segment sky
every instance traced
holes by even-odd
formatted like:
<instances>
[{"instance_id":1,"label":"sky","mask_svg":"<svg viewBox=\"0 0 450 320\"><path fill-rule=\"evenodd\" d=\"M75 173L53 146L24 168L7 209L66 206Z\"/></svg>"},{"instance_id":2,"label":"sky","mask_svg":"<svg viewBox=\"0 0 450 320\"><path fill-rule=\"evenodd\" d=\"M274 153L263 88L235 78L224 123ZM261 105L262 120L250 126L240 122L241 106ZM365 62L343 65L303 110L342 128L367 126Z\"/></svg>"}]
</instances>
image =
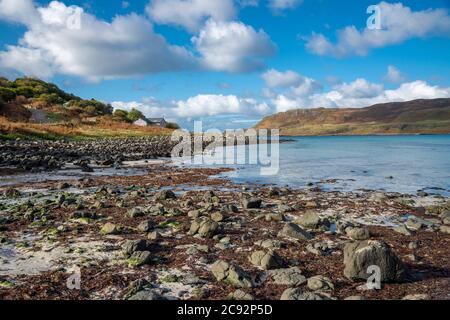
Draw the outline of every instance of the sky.
<instances>
[{"instance_id":1,"label":"sky","mask_svg":"<svg viewBox=\"0 0 450 320\"><path fill-rule=\"evenodd\" d=\"M0 0L0 74L12 79L23 75L38 77L56 84L65 90L87 99L94 98L111 104L117 109L137 108L149 117L164 117L190 129L194 120L202 120L204 128L230 129L251 127L266 115L298 108L324 108L364 107L378 103L426 98L450 97L450 0L382 1L350 0L346 1L320 0L68 0L61 1L26 0Z\"/></svg>"}]
</instances>

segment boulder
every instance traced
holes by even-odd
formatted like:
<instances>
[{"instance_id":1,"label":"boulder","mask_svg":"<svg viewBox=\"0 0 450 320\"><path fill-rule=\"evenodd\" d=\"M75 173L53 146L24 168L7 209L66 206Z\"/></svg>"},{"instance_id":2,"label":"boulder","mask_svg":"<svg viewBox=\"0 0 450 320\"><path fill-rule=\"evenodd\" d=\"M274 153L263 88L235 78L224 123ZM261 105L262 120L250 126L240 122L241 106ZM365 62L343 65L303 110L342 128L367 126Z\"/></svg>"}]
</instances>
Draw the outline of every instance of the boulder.
<instances>
[{"instance_id":1,"label":"boulder","mask_svg":"<svg viewBox=\"0 0 450 320\"><path fill-rule=\"evenodd\" d=\"M137 226L137 229L142 232L149 232L153 227L153 222L149 220L147 220L142 222Z\"/></svg>"},{"instance_id":2,"label":"boulder","mask_svg":"<svg viewBox=\"0 0 450 320\"><path fill-rule=\"evenodd\" d=\"M127 240L122 247L122 251L123 251L125 257L128 258L135 252L140 251L147 251L150 249L151 243L150 241L144 240Z\"/></svg>"},{"instance_id":3,"label":"boulder","mask_svg":"<svg viewBox=\"0 0 450 320\"><path fill-rule=\"evenodd\" d=\"M119 234L120 232L120 227L112 223L108 222L101 228L100 233L103 235L108 235Z\"/></svg>"},{"instance_id":4,"label":"boulder","mask_svg":"<svg viewBox=\"0 0 450 320\"><path fill-rule=\"evenodd\" d=\"M318 214L312 211L308 211L304 214L296 218L295 223L299 224L301 226L307 229L319 229L322 227L329 228L330 226L330 222L326 219L321 218Z\"/></svg>"},{"instance_id":5,"label":"boulder","mask_svg":"<svg viewBox=\"0 0 450 320\"><path fill-rule=\"evenodd\" d=\"M136 251L132 253L132 254L127 260L130 267L137 267L151 263L151 253L148 251Z\"/></svg>"},{"instance_id":6,"label":"boulder","mask_svg":"<svg viewBox=\"0 0 450 320\"><path fill-rule=\"evenodd\" d=\"M255 300L253 296L240 289L237 290L229 294L228 297L229 300L246 301L248 301Z\"/></svg>"},{"instance_id":7,"label":"boulder","mask_svg":"<svg viewBox=\"0 0 450 320\"><path fill-rule=\"evenodd\" d=\"M314 291L323 290L334 290L334 286L330 279L326 277L321 275L317 275L308 279L307 284L307 285L309 289Z\"/></svg>"},{"instance_id":8,"label":"boulder","mask_svg":"<svg viewBox=\"0 0 450 320\"><path fill-rule=\"evenodd\" d=\"M155 200L158 201L166 200L171 199L175 199L176 197L175 193L173 191L169 190L164 190L157 192L154 197Z\"/></svg>"},{"instance_id":9,"label":"boulder","mask_svg":"<svg viewBox=\"0 0 450 320\"><path fill-rule=\"evenodd\" d=\"M346 233L351 239L356 240L368 240L370 237L370 232L367 228L359 227L350 227L346 229Z\"/></svg>"},{"instance_id":10,"label":"boulder","mask_svg":"<svg viewBox=\"0 0 450 320\"><path fill-rule=\"evenodd\" d=\"M242 200L242 204L243 208L248 209L257 209L261 208L262 202L262 200L258 198L252 197L250 198L245 198Z\"/></svg>"},{"instance_id":11,"label":"boulder","mask_svg":"<svg viewBox=\"0 0 450 320\"><path fill-rule=\"evenodd\" d=\"M273 281L274 284L279 285L295 286L299 286L305 283L306 283L307 279L306 278L298 267L291 267L291 268L271 270L268 274L272 277Z\"/></svg>"},{"instance_id":12,"label":"boulder","mask_svg":"<svg viewBox=\"0 0 450 320\"><path fill-rule=\"evenodd\" d=\"M207 238L212 238L217 232L219 226L218 223L207 217L201 217L192 221L190 229L188 233L191 235L196 235L197 233L200 237Z\"/></svg>"},{"instance_id":13,"label":"boulder","mask_svg":"<svg viewBox=\"0 0 450 320\"><path fill-rule=\"evenodd\" d=\"M286 223L283 228L278 234L279 237L284 237L291 238L299 240L310 240L314 237L311 234L304 230L296 224L292 223Z\"/></svg>"},{"instance_id":14,"label":"boulder","mask_svg":"<svg viewBox=\"0 0 450 320\"><path fill-rule=\"evenodd\" d=\"M365 240L346 244L344 248L344 266L345 264L344 274L348 279L355 280L362 279L366 280L370 276L367 272L369 266L377 265L381 271L381 281L386 282L401 281L405 275L406 271L403 263L385 242Z\"/></svg>"},{"instance_id":15,"label":"boulder","mask_svg":"<svg viewBox=\"0 0 450 320\"><path fill-rule=\"evenodd\" d=\"M237 288L252 288L252 282L250 276L242 269L238 266L232 265L227 262L222 260L218 260L211 265L211 270L217 281L222 281Z\"/></svg>"},{"instance_id":16,"label":"boulder","mask_svg":"<svg viewBox=\"0 0 450 320\"><path fill-rule=\"evenodd\" d=\"M258 251L253 252L249 258L249 260L254 266L259 267L265 270L273 269L281 267L284 263L281 257L275 252L271 250L267 251L260 250Z\"/></svg>"},{"instance_id":17,"label":"boulder","mask_svg":"<svg viewBox=\"0 0 450 320\"><path fill-rule=\"evenodd\" d=\"M316 293L305 291L301 288L287 288L282 294L280 300L329 300L326 296L322 296Z\"/></svg>"}]
</instances>

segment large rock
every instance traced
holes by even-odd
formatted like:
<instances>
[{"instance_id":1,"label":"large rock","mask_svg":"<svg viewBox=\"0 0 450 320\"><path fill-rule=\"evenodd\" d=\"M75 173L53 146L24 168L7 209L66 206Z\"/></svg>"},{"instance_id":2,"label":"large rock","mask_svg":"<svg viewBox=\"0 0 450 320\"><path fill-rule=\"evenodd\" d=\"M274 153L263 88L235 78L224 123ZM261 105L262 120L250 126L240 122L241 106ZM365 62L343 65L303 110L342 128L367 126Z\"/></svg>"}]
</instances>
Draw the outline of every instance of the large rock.
<instances>
[{"instance_id":1,"label":"large rock","mask_svg":"<svg viewBox=\"0 0 450 320\"><path fill-rule=\"evenodd\" d=\"M292 267L290 268L273 270L269 271L269 275L272 277L273 281L274 284L279 285L295 286L299 286L303 284L307 281L306 277L302 274L301 270L297 267Z\"/></svg>"},{"instance_id":2,"label":"large rock","mask_svg":"<svg viewBox=\"0 0 450 320\"><path fill-rule=\"evenodd\" d=\"M218 260L211 266L211 270L217 281L222 281L233 286L237 288L252 288L252 282L250 276L242 269L238 266L232 265L227 262L222 260Z\"/></svg>"},{"instance_id":3,"label":"large rock","mask_svg":"<svg viewBox=\"0 0 450 320\"><path fill-rule=\"evenodd\" d=\"M266 251L260 250L252 253L249 259L252 264L265 270L273 269L281 267L283 265L283 261L281 257L275 252L270 250Z\"/></svg>"},{"instance_id":4,"label":"large rock","mask_svg":"<svg viewBox=\"0 0 450 320\"><path fill-rule=\"evenodd\" d=\"M219 226L218 223L207 217L201 217L192 221L191 226L189 232L190 235L194 235L198 234L200 237L207 238L212 238L217 232Z\"/></svg>"},{"instance_id":5,"label":"large rock","mask_svg":"<svg viewBox=\"0 0 450 320\"><path fill-rule=\"evenodd\" d=\"M344 275L351 280L366 279L370 276L367 272L369 266L377 265L381 271L381 282L401 281L403 278L406 272L405 268L402 262L385 242L367 240L369 241L365 241L355 242L346 244L344 248L344 263L345 267L344 271Z\"/></svg>"},{"instance_id":6,"label":"large rock","mask_svg":"<svg viewBox=\"0 0 450 320\"><path fill-rule=\"evenodd\" d=\"M314 237L312 235L297 225L293 223L287 223L283 228L278 234L279 237L284 237L296 239L301 240L310 240Z\"/></svg>"},{"instance_id":7,"label":"large rock","mask_svg":"<svg viewBox=\"0 0 450 320\"><path fill-rule=\"evenodd\" d=\"M176 197L175 193L173 191L169 190L163 190L156 193L154 198L158 201L171 199L175 199Z\"/></svg>"},{"instance_id":8,"label":"large rock","mask_svg":"<svg viewBox=\"0 0 450 320\"><path fill-rule=\"evenodd\" d=\"M330 300L325 296L323 296L316 293L305 291L301 288L288 288L283 292L281 297L280 300Z\"/></svg>"},{"instance_id":9,"label":"large rock","mask_svg":"<svg viewBox=\"0 0 450 320\"><path fill-rule=\"evenodd\" d=\"M367 228L361 227L349 227L346 229L346 233L351 239L356 240L368 240L370 237L370 232Z\"/></svg>"},{"instance_id":10,"label":"large rock","mask_svg":"<svg viewBox=\"0 0 450 320\"><path fill-rule=\"evenodd\" d=\"M303 227L307 229L318 229L322 227L328 228L330 227L330 223L328 219L321 218L317 213L311 211L307 211L306 213L296 219L295 222L296 223Z\"/></svg>"},{"instance_id":11,"label":"large rock","mask_svg":"<svg viewBox=\"0 0 450 320\"><path fill-rule=\"evenodd\" d=\"M243 208L248 209L257 209L261 208L262 202L262 200L258 198L252 197L248 198L246 197L242 199L242 204Z\"/></svg>"},{"instance_id":12,"label":"large rock","mask_svg":"<svg viewBox=\"0 0 450 320\"><path fill-rule=\"evenodd\" d=\"M317 275L308 279L307 284L308 288L314 291L321 290L334 290L334 286L332 282L329 278L326 277L321 275Z\"/></svg>"}]
</instances>

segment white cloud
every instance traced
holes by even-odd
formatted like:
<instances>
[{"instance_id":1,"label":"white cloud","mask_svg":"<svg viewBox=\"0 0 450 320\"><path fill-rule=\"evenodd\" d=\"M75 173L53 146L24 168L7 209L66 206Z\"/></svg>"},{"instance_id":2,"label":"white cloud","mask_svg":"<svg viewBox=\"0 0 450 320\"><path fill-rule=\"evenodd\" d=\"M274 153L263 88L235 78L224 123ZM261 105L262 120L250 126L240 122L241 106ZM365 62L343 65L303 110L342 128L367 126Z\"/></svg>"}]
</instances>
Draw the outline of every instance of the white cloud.
<instances>
[{"instance_id":1,"label":"white cloud","mask_svg":"<svg viewBox=\"0 0 450 320\"><path fill-rule=\"evenodd\" d=\"M395 83L401 83L405 81L406 79L406 77L401 73L399 69L398 70L395 66L390 65L388 68L387 74L385 75L384 79L386 82Z\"/></svg>"},{"instance_id":2,"label":"white cloud","mask_svg":"<svg viewBox=\"0 0 450 320\"><path fill-rule=\"evenodd\" d=\"M299 74L295 72L290 70L283 72L278 71L274 69L271 69L263 73L262 77L268 87L272 88L281 87L286 87L299 84L303 78Z\"/></svg>"},{"instance_id":3,"label":"white cloud","mask_svg":"<svg viewBox=\"0 0 450 320\"><path fill-rule=\"evenodd\" d=\"M0 0L0 19L6 20L10 22L21 23L27 25L32 24L39 20L39 16L37 11L34 5L32 0Z\"/></svg>"},{"instance_id":4,"label":"white cloud","mask_svg":"<svg viewBox=\"0 0 450 320\"><path fill-rule=\"evenodd\" d=\"M273 11L278 12L289 9L292 9L296 7L301 4L302 4L303 0L269 0L268 3L268 7L273 10Z\"/></svg>"},{"instance_id":5,"label":"white cloud","mask_svg":"<svg viewBox=\"0 0 450 320\"><path fill-rule=\"evenodd\" d=\"M135 14L123 16L116 16L111 23L100 20L93 16L83 12L81 8L73 6L69 7L60 2L52 1L48 7L38 8L40 20L28 26L28 30L20 41L18 46L8 46L6 51L0 52L0 63L2 67L14 69L29 75L48 77L56 73L79 76L94 80L141 75L150 73L184 69L192 67L195 63L194 59L188 51L181 47L168 44L163 37L153 32L151 24L144 18ZM80 14L80 30L66 27L68 19L77 9Z\"/></svg>"},{"instance_id":6,"label":"white cloud","mask_svg":"<svg viewBox=\"0 0 450 320\"><path fill-rule=\"evenodd\" d=\"M275 46L271 41L268 35L262 30L257 31L250 26L246 25L241 22L217 22L210 19L200 32L198 36L192 38L192 41L202 57L204 68L219 71L242 72L257 70L264 67L263 58L273 55L276 50Z\"/></svg>"},{"instance_id":7,"label":"white cloud","mask_svg":"<svg viewBox=\"0 0 450 320\"><path fill-rule=\"evenodd\" d=\"M259 102L255 99L241 98L234 95L214 95L203 94L191 97L185 100L173 101L168 103L164 103L153 98L148 98L140 102L124 102L116 101L111 104L116 109L122 109L129 110L135 108L143 112L146 116L153 117L157 117L162 116L176 118L198 118L206 116L214 116L230 114L261 115L266 114L270 112L270 108L267 103Z\"/></svg>"},{"instance_id":8,"label":"white cloud","mask_svg":"<svg viewBox=\"0 0 450 320\"><path fill-rule=\"evenodd\" d=\"M445 88L436 86L432 86L423 81L416 81L402 84L397 89L389 90L385 90L382 85L370 83L364 79L358 79L351 83L345 83L335 87L330 91L322 93L315 93L308 96L299 96L284 94L280 94L271 100L273 106L276 112L283 112L291 109L302 108L317 108L319 107L332 108L348 107L353 108L365 107L380 103L408 101L418 99L425 99L446 98L450 97L450 87Z\"/></svg>"},{"instance_id":9,"label":"white cloud","mask_svg":"<svg viewBox=\"0 0 450 320\"><path fill-rule=\"evenodd\" d=\"M420 11L414 11L400 3L391 4L384 2L378 4L381 11L381 23L382 29L378 30L371 30L367 28L359 30L354 26L348 26L343 29L337 31L337 40L334 44L322 34L313 33L311 37L307 40L306 48L310 51L319 55L328 55L337 57L341 57L353 55L358 55L362 56L367 55L370 50L400 43L413 38L423 38L429 36L448 36L450 31L450 18L447 9L432 9Z\"/></svg>"},{"instance_id":10,"label":"white cloud","mask_svg":"<svg viewBox=\"0 0 450 320\"><path fill-rule=\"evenodd\" d=\"M169 24L183 27L192 32L198 31L205 22L210 18L216 21L227 21L233 19L236 14L236 10L234 6L233 0L153 0L147 5L146 10L147 14L156 22L162 24Z\"/></svg>"}]
</instances>

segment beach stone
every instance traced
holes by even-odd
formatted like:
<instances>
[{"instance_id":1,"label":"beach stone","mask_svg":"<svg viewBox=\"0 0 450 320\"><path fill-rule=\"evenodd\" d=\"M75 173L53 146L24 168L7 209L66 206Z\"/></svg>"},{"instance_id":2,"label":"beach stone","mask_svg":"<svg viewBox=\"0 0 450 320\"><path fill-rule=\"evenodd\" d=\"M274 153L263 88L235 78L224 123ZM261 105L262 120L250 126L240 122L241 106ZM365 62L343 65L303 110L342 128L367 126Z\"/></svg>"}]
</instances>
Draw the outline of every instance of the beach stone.
<instances>
[{"instance_id":1,"label":"beach stone","mask_svg":"<svg viewBox=\"0 0 450 320\"><path fill-rule=\"evenodd\" d=\"M136 251L132 253L132 255L128 258L128 262L129 266L136 267L137 267L151 263L151 253L148 251Z\"/></svg>"},{"instance_id":2,"label":"beach stone","mask_svg":"<svg viewBox=\"0 0 450 320\"><path fill-rule=\"evenodd\" d=\"M142 232L149 232L153 227L153 222L149 220L148 220L140 223L139 224L137 227L138 230Z\"/></svg>"},{"instance_id":3,"label":"beach stone","mask_svg":"<svg viewBox=\"0 0 450 320\"><path fill-rule=\"evenodd\" d=\"M306 248L307 251L312 253L316 255L323 256L330 254L333 248L330 244L324 241L320 242L316 242L312 244L308 244Z\"/></svg>"},{"instance_id":4,"label":"beach stone","mask_svg":"<svg viewBox=\"0 0 450 320\"><path fill-rule=\"evenodd\" d=\"M207 238L211 238L215 235L217 231L219 226L218 223L207 217L202 217L196 219L192 221L191 226L189 232L190 235L194 235L197 234L201 237Z\"/></svg>"},{"instance_id":5,"label":"beach stone","mask_svg":"<svg viewBox=\"0 0 450 320\"><path fill-rule=\"evenodd\" d=\"M312 292L304 291L304 289L300 288L287 288L282 294L280 300L325 300L324 297Z\"/></svg>"},{"instance_id":6,"label":"beach stone","mask_svg":"<svg viewBox=\"0 0 450 320\"><path fill-rule=\"evenodd\" d=\"M191 219L195 219L199 217L200 215L200 211L198 210L192 210L188 212L188 217L193 218Z\"/></svg>"},{"instance_id":7,"label":"beach stone","mask_svg":"<svg viewBox=\"0 0 450 320\"><path fill-rule=\"evenodd\" d=\"M175 199L176 197L175 193L173 191L169 190L161 190L163 191L159 191L155 194L154 199L157 201L159 201L171 199Z\"/></svg>"},{"instance_id":8,"label":"beach stone","mask_svg":"<svg viewBox=\"0 0 450 320\"><path fill-rule=\"evenodd\" d=\"M314 291L321 290L334 290L334 286L332 282L329 278L326 277L321 275L317 275L317 276L312 277L307 280L307 284L308 288Z\"/></svg>"},{"instance_id":9,"label":"beach stone","mask_svg":"<svg viewBox=\"0 0 450 320\"><path fill-rule=\"evenodd\" d=\"M148 251L152 243L146 240L129 240L124 243L122 247L122 251L125 257L129 258L134 252L141 251Z\"/></svg>"},{"instance_id":10,"label":"beach stone","mask_svg":"<svg viewBox=\"0 0 450 320\"><path fill-rule=\"evenodd\" d=\"M161 234L159 232L155 231L148 233L147 238L150 240L157 240L161 238Z\"/></svg>"},{"instance_id":11,"label":"beach stone","mask_svg":"<svg viewBox=\"0 0 450 320\"><path fill-rule=\"evenodd\" d=\"M128 299L128 300L135 301L143 301L160 300L164 300L161 295L151 290L146 290L144 291L140 291L135 294Z\"/></svg>"},{"instance_id":12,"label":"beach stone","mask_svg":"<svg viewBox=\"0 0 450 320\"><path fill-rule=\"evenodd\" d=\"M345 298L344 300L366 300L364 296L356 295L352 296L350 296Z\"/></svg>"},{"instance_id":13,"label":"beach stone","mask_svg":"<svg viewBox=\"0 0 450 320\"><path fill-rule=\"evenodd\" d=\"M281 267L283 265L283 261L281 257L275 252L271 250L267 251L260 250L258 251L253 252L249 258L249 260L252 264L265 270L267 270Z\"/></svg>"},{"instance_id":14,"label":"beach stone","mask_svg":"<svg viewBox=\"0 0 450 320\"><path fill-rule=\"evenodd\" d=\"M430 296L426 294L411 294L402 298L402 300L430 300Z\"/></svg>"},{"instance_id":15,"label":"beach stone","mask_svg":"<svg viewBox=\"0 0 450 320\"><path fill-rule=\"evenodd\" d=\"M310 240L314 237L311 234L304 230L296 224L292 223L286 223L283 228L278 234L279 237L284 237L296 239L301 240Z\"/></svg>"},{"instance_id":16,"label":"beach stone","mask_svg":"<svg viewBox=\"0 0 450 320\"><path fill-rule=\"evenodd\" d=\"M256 242L255 241L255 245L268 249L277 249L281 248L283 243L282 242L278 240L267 239L265 240L260 240Z\"/></svg>"},{"instance_id":17,"label":"beach stone","mask_svg":"<svg viewBox=\"0 0 450 320\"><path fill-rule=\"evenodd\" d=\"M291 267L291 268L271 270L268 274L272 277L273 281L274 284L279 285L295 286L299 286L307 282L307 278L303 275L301 270L297 267Z\"/></svg>"},{"instance_id":18,"label":"beach stone","mask_svg":"<svg viewBox=\"0 0 450 320\"><path fill-rule=\"evenodd\" d=\"M128 215L130 218L134 218L141 217L145 215L142 209L138 207L130 209L127 213L127 217Z\"/></svg>"},{"instance_id":19,"label":"beach stone","mask_svg":"<svg viewBox=\"0 0 450 320\"><path fill-rule=\"evenodd\" d=\"M101 234L104 235L108 235L119 234L120 232L120 228L116 225L112 223L108 222L109 223L104 224L100 231Z\"/></svg>"},{"instance_id":20,"label":"beach stone","mask_svg":"<svg viewBox=\"0 0 450 320\"><path fill-rule=\"evenodd\" d=\"M440 227L440 231L443 233L450 234L450 226L446 225L443 225Z\"/></svg>"},{"instance_id":21,"label":"beach stone","mask_svg":"<svg viewBox=\"0 0 450 320\"><path fill-rule=\"evenodd\" d=\"M220 282L222 281L231 285L237 288L252 288L252 282L250 277L243 269L238 266L233 265L223 260L218 260L211 265L211 270L216 279Z\"/></svg>"},{"instance_id":22,"label":"beach stone","mask_svg":"<svg viewBox=\"0 0 450 320\"><path fill-rule=\"evenodd\" d=\"M262 202L262 200L258 198L252 197L250 198L244 198L242 201L242 206L246 209L257 209L261 208Z\"/></svg>"},{"instance_id":23,"label":"beach stone","mask_svg":"<svg viewBox=\"0 0 450 320\"><path fill-rule=\"evenodd\" d=\"M279 204L277 208L280 213L285 213L292 212L295 210L291 207L283 204L280 205Z\"/></svg>"},{"instance_id":24,"label":"beach stone","mask_svg":"<svg viewBox=\"0 0 450 320\"><path fill-rule=\"evenodd\" d=\"M419 245L417 241L413 241L408 244L408 248L412 250L418 249Z\"/></svg>"},{"instance_id":25,"label":"beach stone","mask_svg":"<svg viewBox=\"0 0 450 320\"><path fill-rule=\"evenodd\" d=\"M229 300L248 301L255 300L253 296L250 294L240 289L237 290L229 294L228 297Z\"/></svg>"},{"instance_id":26,"label":"beach stone","mask_svg":"<svg viewBox=\"0 0 450 320\"><path fill-rule=\"evenodd\" d=\"M394 228L393 230L398 233L402 234L406 236L411 236L413 234L406 226L402 224L402 225L399 226Z\"/></svg>"},{"instance_id":27,"label":"beach stone","mask_svg":"<svg viewBox=\"0 0 450 320\"><path fill-rule=\"evenodd\" d=\"M370 233L368 229L360 227L352 228L351 227L346 229L346 233L351 239L356 240L368 240L370 237Z\"/></svg>"},{"instance_id":28,"label":"beach stone","mask_svg":"<svg viewBox=\"0 0 450 320\"><path fill-rule=\"evenodd\" d=\"M410 217L406 222L406 227L411 230L417 231L423 228L424 224L416 218L414 218Z\"/></svg>"},{"instance_id":29,"label":"beach stone","mask_svg":"<svg viewBox=\"0 0 450 320\"><path fill-rule=\"evenodd\" d=\"M220 200L216 195L214 192L209 190L210 191L206 191L202 198L203 202L210 203L219 203L220 201Z\"/></svg>"},{"instance_id":30,"label":"beach stone","mask_svg":"<svg viewBox=\"0 0 450 320\"><path fill-rule=\"evenodd\" d=\"M283 214L279 213L268 213L270 214L266 214L265 219L266 221L271 222L280 222L284 220L284 218Z\"/></svg>"},{"instance_id":31,"label":"beach stone","mask_svg":"<svg viewBox=\"0 0 450 320\"><path fill-rule=\"evenodd\" d=\"M319 229L320 227L324 227L329 228L330 224L328 220L329 219L323 219L316 213L311 211L307 211L306 213L301 216L296 218L295 223L296 223L303 227L307 229Z\"/></svg>"},{"instance_id":32,"label":"beach stone","mask_svg":"<svg viewBox=\"0 0 450 320\"><path fill-rule=\"evenodd\" d=\"M240 210L235 205L231 204L226 204L222 206L221 211L222 213L229 214L236 213Z\"/></svg>"},{"instance_id":33,"label":"beach stone","mask_svg":"<svg viewBox=\"0 0 450 320\"><path fill-rule=\"evenodd\" d=\"M351 243L347 243L344 248L344 275L348 278L352 280L362 279L366 280L370 276L367 272L368 267L374 265L380 267L381 273L381 281L386 282L401 281L405 275L406 271L403 263L385 242L367 240L365 241L359 241Z\"/></svg>"},{"instance_id":34,"label":"beach stone","mask_svg":"<svg viewBox=\"0 0 450 320\"><path fill-rule=\"evenodd\" d=\"M215 212L211 214L211 219L216 222L221 222L225 219L223 215L219 212Z\"/></svg>"}]
</instances>

